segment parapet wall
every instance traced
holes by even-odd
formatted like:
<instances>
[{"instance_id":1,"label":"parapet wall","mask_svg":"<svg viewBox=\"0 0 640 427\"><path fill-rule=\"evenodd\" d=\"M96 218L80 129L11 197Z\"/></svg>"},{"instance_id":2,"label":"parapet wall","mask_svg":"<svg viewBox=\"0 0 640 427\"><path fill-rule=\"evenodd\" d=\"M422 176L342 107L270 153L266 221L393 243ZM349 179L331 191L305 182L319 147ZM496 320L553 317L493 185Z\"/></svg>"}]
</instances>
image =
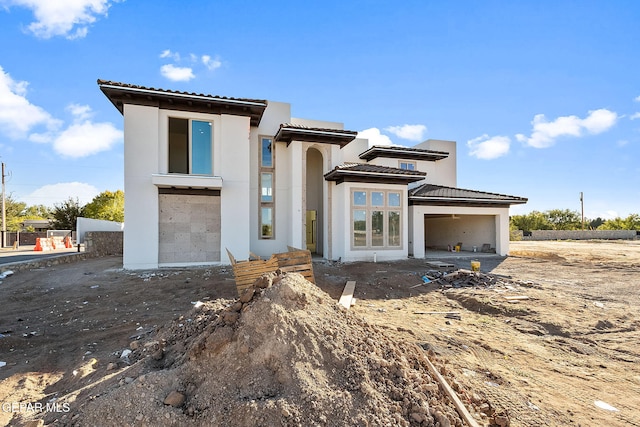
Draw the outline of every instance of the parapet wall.
<instances>
[{"instance_id":1,"label":"parapet wall","mask_svg":"<svg viewBox=\"0 0 640 427\"><path fill-rule=\"evenodd\" d=\"M637 230L533 230L529 236L527 232L522 238L522 240L538 241L541 240L633 240L639 238Z\"/></svg>"},{"instance_id":2,"label":"parapet wall","mask_svg":"<svg viewBox=\"0 0 640 427\"><path fill-rule=\"evenodd\" d=\"M123 255L123 232L119 231L93 231L85 233L85 252L90 253L92 256Z\"/></svg>"}]
</instances>

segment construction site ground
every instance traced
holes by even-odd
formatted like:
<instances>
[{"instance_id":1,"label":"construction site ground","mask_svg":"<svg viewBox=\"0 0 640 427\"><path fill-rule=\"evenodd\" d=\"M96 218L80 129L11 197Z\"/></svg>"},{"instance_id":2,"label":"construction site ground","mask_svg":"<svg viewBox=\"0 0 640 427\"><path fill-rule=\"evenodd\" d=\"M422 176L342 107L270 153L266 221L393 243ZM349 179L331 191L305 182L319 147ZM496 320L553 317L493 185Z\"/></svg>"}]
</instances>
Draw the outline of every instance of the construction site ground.
<instances>
[{"instance_id":1,"label":"construction site ground","mask_svg":"<svg viewBox=\"0 0 640 427\"><path fill-rule=\"evenodd\" d=\"M423 258L395 262L341 263L314 261L316 284L337 302L347 281L356 280L354 314L391 332L399 340L416 343L431 351L438 366L445 366L453 386L482 426L490 423L480 412L507 414L510 426L640 426L640 241L544 242L512 242L510 257L481 257L481 272L496 275L500 280L497 285L442 288L441 283L424 283L422 277L432 269ZM2 279L0 291L0 425L14 425L38 402L53 402L75 392L78 396L107 376L119 375L121 355L133 342L151 339L159 328L184 316L196 302L237 298L231 267L122 271L122 258L105 257L23 271ZM440 260L468 270L474 254L462 252ZM61 414L70 408L59 407Z\"/></svg>"}]
</instances>

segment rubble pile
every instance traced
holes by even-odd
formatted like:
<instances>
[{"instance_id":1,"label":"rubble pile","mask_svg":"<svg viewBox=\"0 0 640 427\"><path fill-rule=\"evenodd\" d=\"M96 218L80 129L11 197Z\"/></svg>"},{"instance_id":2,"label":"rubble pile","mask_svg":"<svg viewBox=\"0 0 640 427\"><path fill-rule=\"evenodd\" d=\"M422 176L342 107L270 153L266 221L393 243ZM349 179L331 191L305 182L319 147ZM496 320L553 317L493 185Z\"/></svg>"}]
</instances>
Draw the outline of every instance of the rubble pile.
<instances>
[{"instance_id":1,"label":"rubble pile","mask_svg":"<svg viewBox=\"0 0 640 427\"><path fill-rule=\"evenodd\" d=\"M429 363L423 350L414 344L397 340L392 330L370 324L352 312L341 307L327 294L297 273L262 276L236 300L216 305L204 304L164 328L148 345L139 342L138 349L149 348L148 352L133 352L141 358L115 378L113 386L73 404L74 411L64 416L61 425L93 425L268 426L463 426L462 420L429 371Z\"/></svg>"}]
</instances>

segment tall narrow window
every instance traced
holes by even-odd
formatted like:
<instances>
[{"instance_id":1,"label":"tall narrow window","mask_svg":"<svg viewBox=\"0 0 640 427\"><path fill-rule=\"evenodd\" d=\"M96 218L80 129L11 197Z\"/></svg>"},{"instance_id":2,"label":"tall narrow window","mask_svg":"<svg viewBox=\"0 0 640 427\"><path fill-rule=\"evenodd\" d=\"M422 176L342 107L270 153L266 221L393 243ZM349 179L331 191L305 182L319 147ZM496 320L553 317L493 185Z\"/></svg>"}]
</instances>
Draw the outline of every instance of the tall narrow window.
<instances>
[{"instance_id":1,"label":"tall narrow window","mask_svg":"<svg viewBox=\"0 0 640 427\"><path fill-rule=\"evenodd\" d=\"M261 202L273 202L273 173L261 173Z\"/></svg>"},{"instance_id":2,"label":"tall narrow window","mask_svg":"<svg viewBox=\"0 0 640 427\"><path fill-rule=\"evenodd\" d=\"M358 247L362 247L367 246L367 210L353 210L353 242L354 246Z\"/></svg>"},{"instance_id":3,"label":"tall narrow window","mask_svg":"<svg viewBox=\"0 0 640 427\"><path fill-rule=\"evenodd\" d=\"M273 238L273 207L262 207L261 210L261 238Z\"/></svg>"},{"instance_id":4,"label":"tall narrow window","mask_svg":"<svg viewBox=\"0 0 640 427\"><path fill-rule=\"evenodd\" d=\"M274 226L275 224L275 146L272 138L266 137L259 137L259 186L260 190L259 197L259 214L260 238L265 239L275 239L275 234Z\"/></svg>"},{"instance_id":5,"label":"tall narrow window","mask_svg":"<svg viewBox=\"0 0 640 427\"><path fill-rule=\"evenodd\" d=\"M169 173L193 174L210 175L213 173L212 162L212 122L201 121L178 118L169 118L169 135L168 139L169 165L168 169Z\"/></svg>"}]
</instances>

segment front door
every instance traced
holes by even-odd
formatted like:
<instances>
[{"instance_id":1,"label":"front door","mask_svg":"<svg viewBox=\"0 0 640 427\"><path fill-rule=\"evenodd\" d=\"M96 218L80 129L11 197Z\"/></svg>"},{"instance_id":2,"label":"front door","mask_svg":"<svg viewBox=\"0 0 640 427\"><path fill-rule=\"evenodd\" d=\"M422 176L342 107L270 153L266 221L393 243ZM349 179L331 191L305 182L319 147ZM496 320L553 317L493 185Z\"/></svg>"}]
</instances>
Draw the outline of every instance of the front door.
<instances>
[{"instance_id":1,"label":"front door","mask_svg":"<svg viewBox=\"0 0 640 427\"><path fill-rule=\"evenodd\" d=\"M317 229L317 210L306 210L306 240L307 248L310 252L315 253L316 251Z\"/></svg>"}]
</instances>

